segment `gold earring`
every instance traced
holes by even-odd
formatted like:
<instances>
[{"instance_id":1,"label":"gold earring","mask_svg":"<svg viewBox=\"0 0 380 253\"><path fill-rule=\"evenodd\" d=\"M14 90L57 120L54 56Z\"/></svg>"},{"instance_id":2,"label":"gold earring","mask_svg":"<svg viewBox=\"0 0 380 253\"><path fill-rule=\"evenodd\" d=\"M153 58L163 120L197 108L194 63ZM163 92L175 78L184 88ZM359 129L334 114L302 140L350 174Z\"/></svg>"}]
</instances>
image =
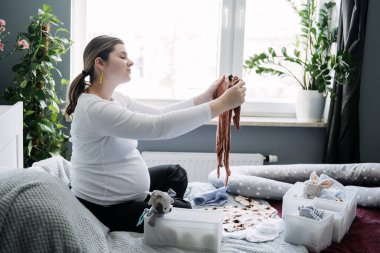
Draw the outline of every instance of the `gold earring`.
<instances>
[{"instance_id":1,"label":"gold earring","mask_svg":"<svg viewBox=\"0 0 380 253\"><path fill-rule=\"evenodd\" d=\"M103 79L103 72L101 72L99 83L99 85L102 85Z\"/></svg>"}]
</instances>

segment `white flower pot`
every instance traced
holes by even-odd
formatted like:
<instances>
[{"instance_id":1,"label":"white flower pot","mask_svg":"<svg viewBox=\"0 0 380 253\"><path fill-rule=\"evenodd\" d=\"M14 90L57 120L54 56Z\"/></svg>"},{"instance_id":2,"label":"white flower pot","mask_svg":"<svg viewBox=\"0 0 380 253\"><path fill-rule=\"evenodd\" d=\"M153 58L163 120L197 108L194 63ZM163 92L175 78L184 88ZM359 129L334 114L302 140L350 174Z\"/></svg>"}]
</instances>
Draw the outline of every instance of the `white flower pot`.
<instances>
[{"instance_id":1,"label":"white flower pot","mask_svg":"<svg viewBox=\"0 0 380 253\"><path fill-rule=\"evenodd\" d=\"M296 102L296 109L297 121L306 122L317 122L322 120L324 110L325 102L325 98L322 94L315 90L300 90L297 95Z\"/></svg>"}]
</instances>

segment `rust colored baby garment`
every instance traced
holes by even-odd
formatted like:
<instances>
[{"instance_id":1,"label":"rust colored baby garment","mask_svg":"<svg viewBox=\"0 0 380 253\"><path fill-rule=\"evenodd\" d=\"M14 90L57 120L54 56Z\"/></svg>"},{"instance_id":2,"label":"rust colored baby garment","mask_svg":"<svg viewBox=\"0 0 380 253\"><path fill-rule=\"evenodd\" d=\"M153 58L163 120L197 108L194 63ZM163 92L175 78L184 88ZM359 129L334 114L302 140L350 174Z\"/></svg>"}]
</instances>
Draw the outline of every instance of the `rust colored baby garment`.
<instances>
[{"instance_id":1,"label":"rust colored baby garment","mask_svg":"<svg viewBox=\"0 0 380 253\"><path fill-rule=\"evenodd\" d=\"M226 172L225 187L228 183L228 178L231 174L229 167L230 138L231 136L231 127L232 111L234 111L234 115L233 120L235 128L238 129L240 128L240 112L241 108L240 106L225 112L219 115L219 119L217 129L216 143L217 163L217 172L218 178L220 175L220 167L222 167L222 159ZM221 83L218 88L214 95L214 99L219 97L228 89L235 85L239 82L239 77L231 75Z\"/></svg>"}]
</instances>

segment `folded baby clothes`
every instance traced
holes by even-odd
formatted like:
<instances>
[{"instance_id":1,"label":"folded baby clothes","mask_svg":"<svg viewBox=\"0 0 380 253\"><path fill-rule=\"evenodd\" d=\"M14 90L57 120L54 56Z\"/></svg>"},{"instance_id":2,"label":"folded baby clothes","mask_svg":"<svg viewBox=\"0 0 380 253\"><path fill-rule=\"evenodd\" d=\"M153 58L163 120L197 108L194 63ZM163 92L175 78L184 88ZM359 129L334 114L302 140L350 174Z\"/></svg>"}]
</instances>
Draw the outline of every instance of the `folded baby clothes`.
<instances>
[{"instance_id":1,"label":"folded baby clothes","mask_svg":"<svg viewBox=\"0 0 380 253\"><path fill-rule=\"evenodd\" d=\"M217 206L221 206L227 202L228 198L228 196L226 192L227 188L228 187L222 187L217 189L200 195L194 198L193 201L195 205L202 205Z\"/></svg>"},{"instance_id":2,"label":"folded baby clothes","mask_svg":"<svg viewBox=\"0 0 380 253\"><path fill-rule=\"evenodd\" d=\"M321 174L320 176L320 180L324 180L328 179L333 181L333 185L330 187L325 189L321 189L320 196L320 198L335 200L340 201L345 201L346 199L345 193L344 191L344 187L341 183L325 174Z\"/></svg>"},{"instance_id":3,"label":"folded baby clothes","mask_svg":"<svg viewBox=\"0 0 380 253\"><path fill-rule=\"evenodd\" d=\"M312 206L304 206L302 205L298 207L299 212L300 216L311 219L319 221L323 219L324 213L321 209L318 209Z\"/></svg>"},{"instance_id":4,"label":"folded baby clothes","mask_svg":"<svg viewBox=\"0 0 380 253\"><path fill-rule=\"evenodd\" d=\"M260 223L254 228L248 228L243 230L239 230L234 232L229 232L223 231L223 237L237 239L244 239L250 242L264 242L273 240L277 238L284 228L284 221L280 217L272 219L265 220Z\"/></svg>"}]
</instances>

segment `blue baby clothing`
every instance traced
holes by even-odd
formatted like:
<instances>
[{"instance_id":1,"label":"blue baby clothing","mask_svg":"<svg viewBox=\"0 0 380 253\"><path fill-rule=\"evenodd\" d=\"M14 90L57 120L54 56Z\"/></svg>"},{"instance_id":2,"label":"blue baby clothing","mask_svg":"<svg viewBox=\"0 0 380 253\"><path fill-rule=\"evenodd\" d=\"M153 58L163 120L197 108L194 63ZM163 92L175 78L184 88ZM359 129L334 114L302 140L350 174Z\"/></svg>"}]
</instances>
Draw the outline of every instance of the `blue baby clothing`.
<instances>
[{"instance_id":1,"label":"blue baby clothing","mask_svg":"<svg viewBox=\"0 0 380 253\"><path fill-rule=\"evenodd\" d=\"M228 187L222 187L213 191L207 192L198 196L193 199L194 204L197 205L221 206L227 202L228 198L228 196L226 192L227 188Z\"/></svg>"}]
</instances>

